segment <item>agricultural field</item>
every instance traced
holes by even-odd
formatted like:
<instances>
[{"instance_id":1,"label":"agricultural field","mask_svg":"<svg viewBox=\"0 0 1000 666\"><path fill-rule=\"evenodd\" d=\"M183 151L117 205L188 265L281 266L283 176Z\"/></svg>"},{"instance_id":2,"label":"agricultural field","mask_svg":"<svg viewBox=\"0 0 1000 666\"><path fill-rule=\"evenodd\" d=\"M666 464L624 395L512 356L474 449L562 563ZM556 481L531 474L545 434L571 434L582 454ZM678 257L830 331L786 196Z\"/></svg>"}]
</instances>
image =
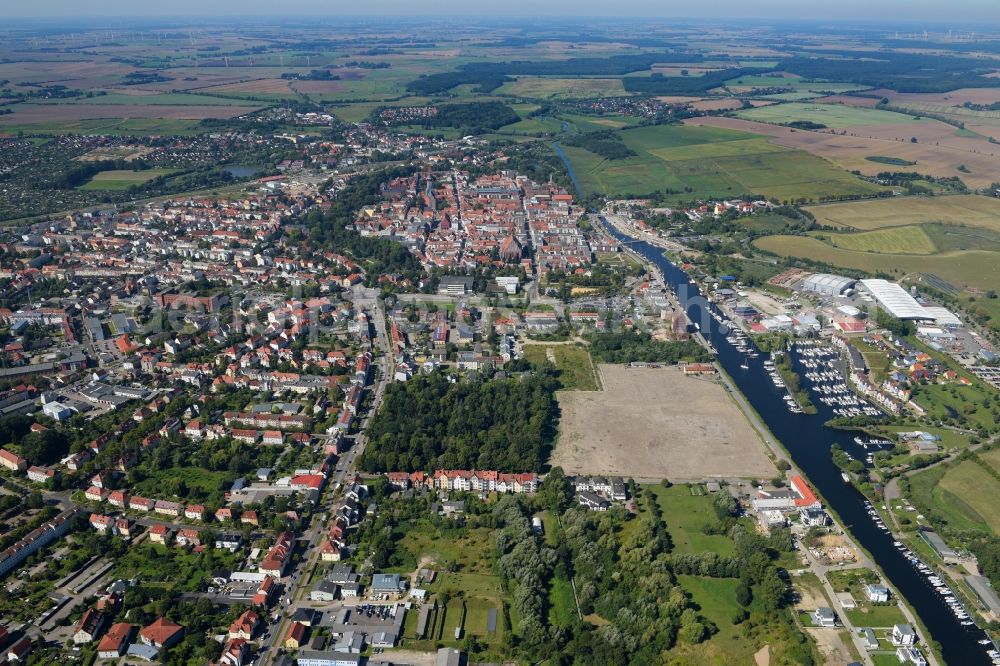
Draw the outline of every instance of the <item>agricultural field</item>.
<instances>
[{"instance_id":1,"label":"agricultural field","mask_svg":"<svg viewBox=\"0 0 1000 666\"><path fill-rule=\"evenodd\" d=\"M791 92L762 95L767 99L772 99L792 101L812 99L833 93L841 93L859 89L862 87L852 84L810 80L808 81L797 75L784 72L762 75L748 75L726 81L725 85L731 92L744 93L750 92L754 89L769 88L792 88Z\"/></svg>"},{"instance_id":2,"label":"agricultural field","mask_svg":"<svg viewBox=\"0 0 1000 666\"><path fill-rule=\"evenodd\" d=\"M986 228L1000 233L1000 198L972 195L954 195L937 197L916 197L907 199L904 206L897 199L881 199L810 206L805 209L815 216L817 223L828 226L865 230L904 225L937 222Z\"/></svg>"},{"instance_id":3,"label":"agricultural field","mask_svg":"<svg viewBox=\"0 0 1000 666\"><path fill-rule=\"evenodd\" d=\"M183 93L170 93L137 95L131 94L112 93L107 95L59 100L59 104L91 105L160 106L227 106L260 107L259 103L250 100L232 99L206 95ZM57 103L52 101L49 105Z\"/></svg>"},{"instance_id":4,"label":"agricultural field","mask_svg":"<svg viewBox=\"0 0 1000 666\"><path fill-rule=\"evenodd\" d=\"M582 345L555 344L551 345L537 344L526 344L524 348L524 355L527 360L537 365L554 365L559 372L559 378L565 390L576 391L595 391L599 390L597 374L589 353Z\"/></svg>"},{"instance_id":5,"label":"agricultural field","mask_svg":"<svg viewBox=\"0 0 1000 666\"><path fill-rule=\"evenodd\" d=\"M914 496L930 507L938 517L946 521L952 528L960 530L975 530L1000 534L1000 516L996 515L994 499L1000 491L1000 481L972 460L965 460L954 466L932 468L914 475L910 479L911 490Z\"/></svg>"},{"instance_id":6,"label":"agricultural field","mask_svg":"<svg viewBox=\"0 0 1000 666\"><path fill-rule=\"evenodd\" d=\"M808 131L773 123L788 122L801 118L781 117L764 122L739 117L703 117L684 120L686 125L733 129L768 136L773 143L791 148L797 148L826 159L840 168L872 176L884 171L914 171L934 177L959 177L968 187L981 188L1000 181L1000 147L989 142L987 136L960 132L953 126L936 120L924 119L917 121L912 117L877 109L828 106L841 117L852 111L887 114L904 117L907 121L868 125L858 125L836 130ZM872 156L888 156L913 163L913 167L895 167L868 160ZM746 111L750 113L767 111L776 115L774 109L791 105L778 105Z\"/></svg>"},{"instance_id":7,"label":"agricultural field","mask_svg":"<svg viewBox=\"0 0 1000 666\"><path fill-rule=\"evenodd\" d=\"M760 122L782 124L797 121L805 121L822 124L829 128L843 129L864 126L884 125L917 124L921 122L908 115L877 109L839 105L792 103L788 103L744 110L737 113L737 117Z\"/></svg>"},{"instance_id":8,"label":"agricultural field","mask_svg":"<svg viewBox=\"0 0 1000 666\"><path fill-rule=\"evenodd\" d=\"M773 235L755 240L754 247L779 255L802 258L829 263L835 266L873 273L878 272L893 273L901 276L931 273L956 286L985 290L995 288L1000 282L1000 253L980 250L952 250L926 255L862 251L836 247L815 237L805 236Z\"/></svg>"},{"instance_id":9,"label":"agricultural field","mask_svg":"<svg viewBox=\"0 0 1000 666\"><path fill-rule=\"evenodd\" d=\"M189 105L115 104L96 104L17 104L9 107L14 113L0 116L0 130L9 132L24 129L28 131L48 131L70 133L77 131L82 121L96 121L108 128L120 128L125 120L147 120L154 131L162 133L171 132L172 121L183 120L199 120L207 118L229 118L251 112L260 106ZM187 123L185 127L190 128L194 123Z\"/></svg>"},{"instance_id":10,"label":"agricultural field","mask_svg":"<svg viewBox=\"0 0 1000 666\"><path fill-rule=\"evenodd\" d=\"M696 198L733 197L748 193L765 195L779 200L817 199L832 197L871 194L883 188L865 182L807 153L772 145L759 135L714 128L681 126L654 126L619 132L625 144L638 154L633 157L609 161L584 149L570 146L563 147L585 192L600 192L612 196L642 196L656 191L677 193L679 200L689 201Z\"/></svg>"},{"instance_id":11,"label":"agricultural field","mask_svg":"<svg viewBox=\"0 0 1000 666\"><path fill-rule=\"evenodd\" d=\"M813 232L812 236L821 240L836 248L866 252L926 255L935 253L938 249L933 241L924 230L921 225L894 227L862 232L848 233Z\"/></svg>"},{"instance_id":12,"label":"agricultural field","mask_svg":"<svg viewBox=\"0 0 1000 666\"><path fill-rule=\"evenodd\" d=\"M977 457L992 470L998 474L1000 474L1000 448L995 448L988 450L981 450L976 453Z\"/></svg>"},{"instance_id":13,"label":"agricultural field","mask_svg":"<svg viewBox=\"0 0 1000 666\"><path fill-rule=\"evenodd\" d=\"M103 171L97 174L89 181L77 189L92 190L127 189L133 185L142 184L159 176L174 173L172 169L151 169L138 171L118 170Z\"/></svg>"},{"instance_id":14,"label":"agricultural field","mask_svg":"<svg viewBox=\"0 0 1000 666\"><path fill-rule=\"evenodd\" d=\"M526 76L522 76L511 82L506 83L495 91L496 94L507 94L524 98L551 99L573 99L599 97L615 97L627 95L621 80L617 78L557 78Z\"/></svg>"}]
</instances>

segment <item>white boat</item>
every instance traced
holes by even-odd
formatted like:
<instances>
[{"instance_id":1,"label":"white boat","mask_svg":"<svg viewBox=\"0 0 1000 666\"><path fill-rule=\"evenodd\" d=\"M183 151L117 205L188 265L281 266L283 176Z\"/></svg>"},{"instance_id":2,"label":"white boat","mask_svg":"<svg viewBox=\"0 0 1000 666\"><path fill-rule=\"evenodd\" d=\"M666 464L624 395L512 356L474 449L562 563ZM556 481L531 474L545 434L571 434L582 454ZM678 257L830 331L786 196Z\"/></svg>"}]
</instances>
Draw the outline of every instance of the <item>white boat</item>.
<instances>
[{"instance_id":1,"label":"white boat","mask_svg":"<svg viewBox=\"0 0 1000 666\"><path fill-rule=\"evenodd\" d=\"M740 364L740 367L745 370L749 368L748 364L745 361Z\"/></svg>"},{"instance_id":2,"label":"white boat","mask_svg":"<svg viewBox=\"0 0 1000 666\"><path fill-rule=\"evenodd\" d=\"M843 481L846 483L851 483L851 478L846 472L842 472L841 476L842 476Z\"/></svg>"}]
</instances>

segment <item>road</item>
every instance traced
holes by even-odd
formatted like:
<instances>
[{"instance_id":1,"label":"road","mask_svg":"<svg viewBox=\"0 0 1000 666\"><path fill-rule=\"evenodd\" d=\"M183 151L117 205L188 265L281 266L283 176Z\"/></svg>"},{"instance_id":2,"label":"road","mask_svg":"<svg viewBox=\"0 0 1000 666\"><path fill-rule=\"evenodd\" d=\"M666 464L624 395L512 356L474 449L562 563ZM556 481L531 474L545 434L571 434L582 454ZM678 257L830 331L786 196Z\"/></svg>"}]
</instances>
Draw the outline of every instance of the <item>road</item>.
<instances>
[{"instance_id":1,"label":"road","mask_svg":"<svg viewBox=\"0 0 1000 666\"><path fill-rule=\"evenodd\" d=\"M376 413L382 402L387 384L391 381L395 370L394 352L386 328L383 307L376 297L377 291L359 288L355 290L356 304L363 303L370 306L372 314L371 324L375 327L374 350L376 357L376 374L371 405L368 413L360 423L360 432L353 438L354 443L340 458L316 510L309 530L298 542L305 541L304 555L286 576L282 578L284 591L279 606L286 611L277 625L270 625L270 632L260 645L260 655L256 663L265 666L272 664L277 647L281 646L290 624L289 616L298 608L309 591L308 580L319 559L320 545L327 525L319 516L330 516L336 508L345 479L356 472L357 459L362 454L367 443L365 432L368 420L372 414Z\"/></svg>"}]
</instances>

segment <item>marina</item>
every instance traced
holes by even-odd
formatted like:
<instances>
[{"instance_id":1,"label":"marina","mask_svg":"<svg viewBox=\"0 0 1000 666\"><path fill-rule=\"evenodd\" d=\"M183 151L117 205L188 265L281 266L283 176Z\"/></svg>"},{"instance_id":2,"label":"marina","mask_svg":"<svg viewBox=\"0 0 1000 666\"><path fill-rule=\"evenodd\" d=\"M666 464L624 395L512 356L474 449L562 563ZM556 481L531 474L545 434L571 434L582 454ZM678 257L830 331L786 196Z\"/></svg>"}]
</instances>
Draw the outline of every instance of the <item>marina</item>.
<instances>
[{"instance_id":1,"label":"marina","mask_svg":"<svg viewBox=\"0 0 1000 666\"><path fill-rule=\"evenodd\" d=\"M843 405L817 401L818 414L811 415L792 412L784 398L788 391L777 384L773 376L776 367L767 353L751 358L752 340L744 343L747 353L739 351L736 334L731 344L727 338L734 333L730 323L717 308L705 299L687 275L664 257L662 249L644 241L634 241L609 225L609 231L659 268L667 286L674 291L691 321L700 323L699 331L717 350L717 360L777 439L782 442L796 464L816 487L855 540L867 551L889 581L905 598L923 622L931 639L939 643L945 663L966 665L993 664L992 644L980 644L989 638L963 608L964 618L929 581L928 577L894 543L888 527L880 518L881 526L870 515L863 496L850 483L845 483L840 471L831 461L831 449L834 443L850 441L853 436L824 424L837 416L834 409L864 409L862 404ZM819 361L834 358L819 350L823 343L803 345L798 352L792 350L793 366L800 372L824 372ZM833 388L844 381L817 376L817 384L830 386L831 393L819 392L818 397L849 397L841 392L833 393ZM860 444L853 442L862 452L866 443L872 453L883 444L862 439ZM813 381L803 376L805 387L813 391ZM817 363L812 369L799 360Z\"/></svg>"}]
</instances>

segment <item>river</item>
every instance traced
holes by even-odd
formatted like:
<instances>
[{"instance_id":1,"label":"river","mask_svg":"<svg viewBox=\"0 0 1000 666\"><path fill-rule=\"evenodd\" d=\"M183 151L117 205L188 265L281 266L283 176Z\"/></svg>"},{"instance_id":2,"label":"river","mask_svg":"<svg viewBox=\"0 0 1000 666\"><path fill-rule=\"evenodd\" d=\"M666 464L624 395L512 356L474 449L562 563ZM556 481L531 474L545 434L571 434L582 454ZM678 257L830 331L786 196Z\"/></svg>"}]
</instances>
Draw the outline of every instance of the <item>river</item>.
<instances>
[{"instance_id":1,"label":"river","mask_svg":"<svg viewBox=\"0 0 1000 666\"><path fill-rule=\"evenodd\" d=\"M700 323L701 331L718 351L718 361L772 432L789 452L793 460L840 518L844 527L868 552L894 586L901 592L928 629L931 638L939 643L946 663L960 666L992 663L977 641L988 636L975 626L962 626L930 584L893 545L893 537L879 530L866 513L863 496L852 486L843 482L840 471L831 461L831 445L837 441L847 449L852 448L853 434L827 427L824 422L834 417L832 408L817 401L818 415L794 414L788 411L783 400L786 391L774 387L762 365L768 356L762 353L757 359L747 359L728 342L720 324L701 310L705 306L716 309L704 300L688 276L665 257L662 250L644 241L634 241L630 247L657 265L668 283L673 288L692 321ZM606 228L621 241L633 241L607 223ZM749 369L739 367L746 360Z\"/></svg>"}]
</instances>

